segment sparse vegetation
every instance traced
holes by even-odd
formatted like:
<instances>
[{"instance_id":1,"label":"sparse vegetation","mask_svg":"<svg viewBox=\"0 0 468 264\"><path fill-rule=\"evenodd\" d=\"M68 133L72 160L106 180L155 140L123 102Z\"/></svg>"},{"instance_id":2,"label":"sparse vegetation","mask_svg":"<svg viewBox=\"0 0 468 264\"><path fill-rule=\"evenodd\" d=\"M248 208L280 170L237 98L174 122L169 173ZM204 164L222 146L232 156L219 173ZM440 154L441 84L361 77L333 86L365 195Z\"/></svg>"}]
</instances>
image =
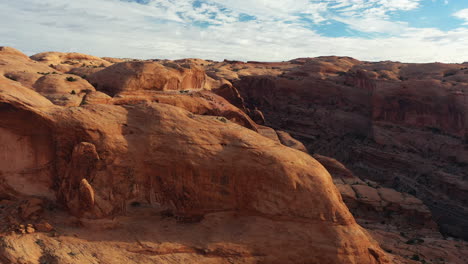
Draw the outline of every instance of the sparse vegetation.
<instances>
[{"instance_id":1,"label":"sparse vegetation","mask_svg":"<svg viewBox=\"0 0 468 264\"><path fill-rule=\"evenodd\" d=\"M413 238L409 240L404 243L411 245L420 244L424 243L424 240L420 238Z\"/></svg>"},{"instance_id":2,"label":"sparse vegetation","mask_svg":"<svg viewBox=\"0 0 468 264\"><path fill-rule=\"evenodd\" d=\"M391 77L386 73L381 73L379 77L384 79L388 79Z\"/></svg>"},{"instance_id":3,"label":"sparse vegetation","mask_svg":"<svg viewBox=\"0 0 468 264\"><path fill-rule=\"evenodd\" d=\"M433 127L428 127L429 130L433 133L437 134L441 134L442 132L443 131L439 128Z\"/></svg>"},{"instance_id":4,"label":"sparse vegetation","mask_svg":"<svg viewBox=\"0 0 468 264\"><path fill-rule=\"evenodd\" d=\"M38 239L35 241L36 244L42 247L46 246L45 245L43 241L44 240Z\"/></svg>"},{"instance_id":5,"label":"sparse vegetation","mask_svg":"<svg viewBox=\"0 0 468 264\"><path fill-rule=\"evenodd\" d=\"M179 69L180 68L178 64L171 62L167 62L163 63L163 66L175 69Z\"/></svg>"},{"instance_id":6,"label":"sparse vegetation","mask_svg":"<svg viewBox=\"0 0 468 264\"><path fill-rule=\"evenodd\" d=\"M343 71L339 71L336 73L340 76L345 76L347 73Z\"/></svg>"},{"instance_id":7,"label":"sparse vegetation","mask_svg":"<svg viewBox=\"0 0 468 264\"><path fill-rule=\"evenodd\" d=\"M455 75L457 73L454 71L450 71L445 73L444 73L443 77L446 77Z\"/></svg>"},{"instance_id":8,"label":"sparse vegetation","mask_svg":"<svg viewBox=\"0 0 468 264\"><path fill-rule=\"evenodd\" d=\"M18 81L16 77L8 74L4 75L4 76L9 79L14 81Z\"/></svg>"},{"instance_id":9,"label":"sparse vegetation","mask_svg":"<svg viewBox=\"0 0 468 264\"><path fill-rule=\"evenodd\" d=\"M141 207L141 203L137 201L132 201L134 202L131 202L130 206L131 204L131 207Z\"/></svg>"},{"instance_id":10,"label":"sparse vegetation","mask_svg":"<svg viewBox=\"0 0 468 264\"><path fill-rule=\"evenodd\" d=\"M57 72L53 71L55 72L37 72L37 74L40 74L45 76L46 75L53 74L57 74Z\"/></svg>"},{"instance_id":11,"label":"sparse vegetation","mask_svg":"<svg viewBox=\"0 0 468 264\"><path fill-rule=\"evenodd\" d=\"M66 81L70 82L74 82L78 80L79 79L77 79L73 77L69 76L70 77L66 77Z\"/></svg>"}]
</instances>

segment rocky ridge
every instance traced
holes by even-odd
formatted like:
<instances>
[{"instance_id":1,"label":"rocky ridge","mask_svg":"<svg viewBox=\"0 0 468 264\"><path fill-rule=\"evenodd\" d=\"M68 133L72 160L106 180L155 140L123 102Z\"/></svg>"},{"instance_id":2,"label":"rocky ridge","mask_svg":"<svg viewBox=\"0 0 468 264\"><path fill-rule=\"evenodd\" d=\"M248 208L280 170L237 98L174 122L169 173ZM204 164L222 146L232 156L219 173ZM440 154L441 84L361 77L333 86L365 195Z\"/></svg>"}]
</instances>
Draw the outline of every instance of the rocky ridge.
<instances>
[{"instance_id":1,"label":"rocky ridge","mask_svg":"<svg viewBox=\"0 0 468 264\"><path fill-rule=\"evenodd\" d=\"M389 132L369 129L367 114L379 120L398 117L399 124L426 125L425 121L415 121L372 110L365 94L379 86L372 77L390 83L413 75L432 76L438 69L431 66L415 67L382 63L377 66L380 76L371 75L366 63L349 58L330 57L274 63L224 61L216 62L197 59L137 61L102 58L76 53L41 53L30 58L13 48L0 48L0 142L4 155L0 157L0 220L3 226L0 251L0 261L8 263L335 263L463 263L468 247L462 241L450 241L439 233L436 223L443 224L427 202L428 196L422 196L363 172L366 164L388 168L388 159L382 157L370 159L362 154L352 158L344 158L372 148L371 135L382 135ZM456 139L461 133L463 125L452 126L461 119L448 119L439 126ZM314 108L314 121L297 117L309 113L304 108ZM389 105L384 112L389 114L396 106ZM371 102L389 101L376 96ZM345 161L346 166L327 155ZM359 158L364 161L357 164L350 162ZM350 147L357 148L353 153L346 152ZM455 71L456 67L447 67L446 71ZM315 94L317 89L329 94ZM400 67L401 76L394 73Z\"/></svg>"},{"instance_id":2,"label":"rocky ridge","mask_svg":"<svg viewBox=\"0 0 468 264\"><path fill-rule=\"evenodd\" d=\"M3 226L0 251L0 260L7 263L229 263L390 263L389 257L366 231L358 225L344 203L327 170L310 155L284 145L279 141L264 136L257 131L275 132L259 126L244 113L224 99L210 92L200 80L211 80L200 70L195 71L164 66L168 62L120 62L84 77L71 74L91 61L100 61L94 57L71 54L41 54L28 58L9 47L4 54L0 53L1 70L0 83L0 162L2 195L0 217ZM116 77L121 66L137 71ZM161 79L161 85L145 85ZM50 94L68 99L55 100ZM8 75L13 68L18 76ZM96 86L90 88L85 79ZM83 79L83 85L74 84ZM72 67L57 67L64 64Z\"/></svg>"}]
</instances>

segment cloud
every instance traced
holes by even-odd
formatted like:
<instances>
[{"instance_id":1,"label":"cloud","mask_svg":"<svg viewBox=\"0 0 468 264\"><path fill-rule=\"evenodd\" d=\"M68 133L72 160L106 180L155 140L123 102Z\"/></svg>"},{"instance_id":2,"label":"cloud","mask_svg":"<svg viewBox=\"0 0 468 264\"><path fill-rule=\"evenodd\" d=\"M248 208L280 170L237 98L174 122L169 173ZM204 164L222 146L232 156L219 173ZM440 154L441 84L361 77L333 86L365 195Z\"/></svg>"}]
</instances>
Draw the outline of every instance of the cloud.
<instances>
[{"instance_id":1,"label":"cloud","mask_svg":"<svg viewBox=\"0 0 468 264\"><path fill-rule=\"evenodd\" d=\"M29 54L51 50L70 52L75 51L101 56L144 58L172 58L197 57L220 60L227 59L279 61L300 57L328 55L352 56L364 60L394 60L418 62L437 61L450 62L468 60L468 52L464 44L468 42L468 28L455 28L450 31L443 31L433 28L415 28L407 23L390 19L393 12L402 12L418 8L421 1L415 0L291 0L277 1L255 0L209 0L204 1L186 0L147 0L141 1L97 0L64 1L60 0L17 0L0 2L0 33L2 37L0 45L14 46ZM337 20L350 28L369 35L362 36L330 37L316 31L316 27Z\"/></svg>"},{"instance_id":2,"label":"cloud","mask_svg":"<svg viewBox=\"0 0 468 264\"><path fill-rule=\"evenodd\" d=\"M465 24L468 24L468 8L466 9L464 9L460 10L453 14L453 16L463 20L465 20Z\"/></svg>"}]
</instances>

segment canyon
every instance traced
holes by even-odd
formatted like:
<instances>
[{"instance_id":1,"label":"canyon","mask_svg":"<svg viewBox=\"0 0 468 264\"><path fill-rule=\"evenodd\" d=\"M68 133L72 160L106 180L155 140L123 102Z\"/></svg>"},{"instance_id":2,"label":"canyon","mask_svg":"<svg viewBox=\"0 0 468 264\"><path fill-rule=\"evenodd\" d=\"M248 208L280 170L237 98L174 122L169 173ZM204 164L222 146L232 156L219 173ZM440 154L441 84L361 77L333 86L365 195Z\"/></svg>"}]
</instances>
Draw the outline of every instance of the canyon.
<instances>
[{"instance_id":1,"label":"canyon","mask_svg":"<svg viewBox=\"0 0 468 264\"><path fill-rule=\"evenodd\" d=\"M468 89L468 64L411 64L396 62L365 62L347 57L300 58L285 62L214 61L198 59L166 60L144 60L104 58L78 53L44 52L30 57L13 48L0 46L0 263L42 263L404 263L465 263L468 256L468 195L468 146L466 93Z\"/></svg>"}]
</instances>

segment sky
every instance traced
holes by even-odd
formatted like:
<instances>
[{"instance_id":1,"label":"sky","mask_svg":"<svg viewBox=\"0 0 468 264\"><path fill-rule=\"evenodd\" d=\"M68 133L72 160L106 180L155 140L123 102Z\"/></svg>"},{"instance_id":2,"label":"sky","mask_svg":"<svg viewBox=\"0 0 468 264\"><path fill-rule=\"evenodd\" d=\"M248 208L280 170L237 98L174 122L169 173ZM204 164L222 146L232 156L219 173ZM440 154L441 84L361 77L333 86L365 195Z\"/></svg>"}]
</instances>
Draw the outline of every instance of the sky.
<instances>
[{"instance_id":1,"label":"sky","mask_svg":"<svg viewBox=\"0 0 468 264\"><path fill-rule=\"evenodd\" d=\"M12 46L30 55L46 51L78 52L101 56L125 58L160 59L199 58L218 60L228 59L235 60L283 61L301 57L311 57L332 55L353 57L361 60L374 61L388 60L407 62L468 62L468 0L0 0L0 46Z\"/></svg>"}]
</instances>

